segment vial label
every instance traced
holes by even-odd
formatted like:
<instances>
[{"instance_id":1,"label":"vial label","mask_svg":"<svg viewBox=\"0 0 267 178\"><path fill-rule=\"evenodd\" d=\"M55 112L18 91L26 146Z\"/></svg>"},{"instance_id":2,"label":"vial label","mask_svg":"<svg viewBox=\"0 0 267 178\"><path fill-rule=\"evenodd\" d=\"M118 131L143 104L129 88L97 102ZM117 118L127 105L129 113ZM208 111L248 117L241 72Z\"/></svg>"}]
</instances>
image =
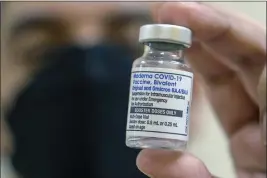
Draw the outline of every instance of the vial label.
<instances>
[{"instance_id":1,"label":"vial label","mask_svg":"<svg viewBox=\"0 0 267 178\"><path fill-rule=\"evenodd\" d=\"M174 139L187 141L188 134L189 108L190 110L193 76L191 72L172 69L156 68L147 67L143 68L132 68L130 91L127 125L127 136L137 137L152 137Z\"/></svg>"}]
</instances>

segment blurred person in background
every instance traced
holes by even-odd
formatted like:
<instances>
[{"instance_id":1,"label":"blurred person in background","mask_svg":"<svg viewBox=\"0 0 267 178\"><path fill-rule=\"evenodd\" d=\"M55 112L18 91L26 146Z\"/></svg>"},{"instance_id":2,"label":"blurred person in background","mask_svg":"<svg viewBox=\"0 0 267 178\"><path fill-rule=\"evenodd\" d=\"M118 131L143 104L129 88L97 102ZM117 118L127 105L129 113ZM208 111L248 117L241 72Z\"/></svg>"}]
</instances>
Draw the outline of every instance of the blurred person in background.
<instances>
[{"instance_id":1,"label":"blurred person in background","mask_svg":"<svg viewBox=\"0 0 267 178\"><path fill-rule=\"evenodd\" d=\"M18 175L24 178L50 178L97 177L106 178L117 177L139 178L146 177L136 168L135 160L139 151L125 147L125 130L127 114L129 79L133 59L137 58L142 53L142 49L137 45L138 33L140 25L149 23L150 19L143 10L136 12L122 12L116 3L75 3L71 2L61 3L47 3L43 2L37 3L12 2L4 4L3 23L10 28L4 30L5 46L1 68L2 88L1 98L2 102L2 113L10 131L13 141L12 163Z\"/></svg>"}]
</instances>

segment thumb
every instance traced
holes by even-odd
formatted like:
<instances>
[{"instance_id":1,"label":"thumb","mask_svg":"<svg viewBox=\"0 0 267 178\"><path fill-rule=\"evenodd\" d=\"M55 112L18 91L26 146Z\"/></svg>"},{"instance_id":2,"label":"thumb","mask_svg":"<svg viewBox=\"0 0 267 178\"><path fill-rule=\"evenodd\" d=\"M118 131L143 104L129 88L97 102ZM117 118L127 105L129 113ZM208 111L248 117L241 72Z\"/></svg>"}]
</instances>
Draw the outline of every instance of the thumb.
<instances>
[{"instance_id":1,"label":"thumb","mask_svg":"<svg viewBox=\"0 0 267 178\"><path fill-rule=\"evenodd\" d=\"M137 158L137 166L142 172L150 177L163 178L213 178L210 173L207 169L205 165L198 159L188 153L184 153L164 150L151 150L148 149L141 151Z\"/></svg>"}]
</instances>

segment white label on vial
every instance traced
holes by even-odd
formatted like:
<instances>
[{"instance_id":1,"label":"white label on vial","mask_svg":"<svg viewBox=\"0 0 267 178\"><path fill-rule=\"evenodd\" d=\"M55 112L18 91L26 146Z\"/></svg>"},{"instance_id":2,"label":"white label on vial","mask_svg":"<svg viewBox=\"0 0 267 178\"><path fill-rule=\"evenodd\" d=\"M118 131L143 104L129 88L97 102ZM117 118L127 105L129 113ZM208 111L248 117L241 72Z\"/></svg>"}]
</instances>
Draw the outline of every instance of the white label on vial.
<instances>
[{"instance_id":1,"label":"white label on vial","mask_svg":"<svg viewBox=\"0 0 267 178\"><path fill-rule=\"evenodd\" d=\"M189 112L191 100L193 79L193 74L189 72L172 69L156 68L147 67L143 68L132 68L130 91L127 125L127 137L131 136L134 137L152 137L173 139L177 139L187 141L188 134L189 130L188 126L189 118Z\"/></svg>"}]
</instances>

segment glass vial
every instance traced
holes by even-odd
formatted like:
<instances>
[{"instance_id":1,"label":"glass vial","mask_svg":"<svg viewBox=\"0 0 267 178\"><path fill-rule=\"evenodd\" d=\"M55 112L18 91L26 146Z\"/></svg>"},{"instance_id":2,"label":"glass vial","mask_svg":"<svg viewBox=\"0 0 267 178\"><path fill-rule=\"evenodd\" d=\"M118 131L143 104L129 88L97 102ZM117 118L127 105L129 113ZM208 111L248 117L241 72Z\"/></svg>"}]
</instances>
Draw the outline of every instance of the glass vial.
<instances>
[{"instance_id":1,"label":"glass vial","mask_svg":"<svg viewBox=\"0 0 267 178\"><path fill-rule=\"evenodd\" d=\"M147 148L160 149L185 150L187 145L189 129L189 112L191 103L193 79L193 74L188 66L184 61L184 49L190 47L191 43L191 31L187 28L179 26L163 24L153 24L151 25L145 25L140 28L139 41L145 45L147 49L143 56L134 61L132 69L127 122L126 137L126 146L133 148Z\"/></svg>"}]
</instances>

